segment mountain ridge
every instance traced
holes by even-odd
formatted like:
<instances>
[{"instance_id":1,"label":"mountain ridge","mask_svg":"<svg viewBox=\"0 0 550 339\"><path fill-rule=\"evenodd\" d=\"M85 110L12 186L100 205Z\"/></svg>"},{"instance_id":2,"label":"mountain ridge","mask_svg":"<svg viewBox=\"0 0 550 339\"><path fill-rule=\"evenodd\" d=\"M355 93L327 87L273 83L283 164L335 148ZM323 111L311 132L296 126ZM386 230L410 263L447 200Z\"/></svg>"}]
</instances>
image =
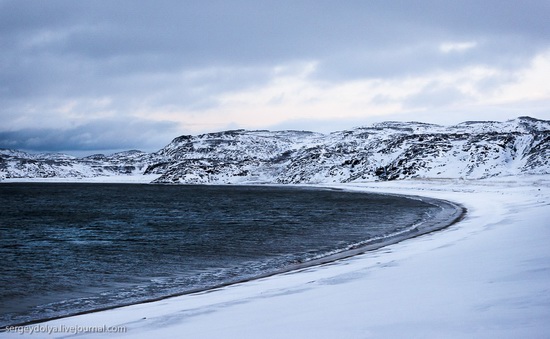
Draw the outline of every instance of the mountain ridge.
<instances>
[{"instance_id":1,"label":"mountain ridge","mask_svg":"<svg viewBox=\"0 0 550 339\"><path fill-rule=\"evenodd\" d=\"M550 174L550 121L523 116L509 121L468 121L452 126L443 126L419 122L406 122L388 121L325 134L307 131L233 130L203 134L178 136L157 152L147 153L136 150L121 152L110 155L97 154L79 158L61 154L32 154L16 150L0 149L0 178L79 178L151 174L159 176L152 183L213 184L244 183L325 183L423 178L452 178L475 179L526 174Z\"/></svg>"}]
</instances>

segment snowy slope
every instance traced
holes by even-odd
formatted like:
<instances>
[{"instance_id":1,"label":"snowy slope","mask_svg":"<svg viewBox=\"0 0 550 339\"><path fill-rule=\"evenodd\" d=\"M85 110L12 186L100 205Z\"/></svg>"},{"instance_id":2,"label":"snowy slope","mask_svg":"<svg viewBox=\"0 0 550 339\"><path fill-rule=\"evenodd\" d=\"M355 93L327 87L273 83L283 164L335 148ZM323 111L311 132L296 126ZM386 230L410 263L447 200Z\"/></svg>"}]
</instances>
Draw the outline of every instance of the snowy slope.
<instances>
[{"instance_id":1,"label":"snowy slope","mask_svg":"<svg viewBox=\"0 0 550 339\"><path fill-rule=\"evenodd\" d=\"M472 179L523 174L541 174L550 173L550 122L524 117L504 122L468 122L449 127L420 123L386 122L325 135L302 132L282 132L234 131L196 136L180 137L160 151L168 159L158 171L155 164L146 171L162 174L156 181L160 183L237 183L241 182L308 183L345 182L417 178L465 178Z\"/></svg>"},{"instance_id":2,"label":"snowy slope","mask_svg":"<svg viewBox=\"0 0 550 339\"><path fill-rule=\"evenodd\" d=\"M388 180L415 178L453 178L474 179L525 174L550 174L550 121L522 117L504 122L466 122L450 127L414 122L385 122L326 135L307 131L255 131L237 130L191 136L187 135L176 138L168 145L157 152L149 154L137 151L122 152L108 156L96 155L83 158L49 154L35 155L13 150L0 150L0 176L7 178L33 178L56 177L65 178L115 176L134 174L157 175L156 183L330 183Z\"/></svg>"},{"instance_id":3,"label":"snowy slope","mask_svg":"<svg viewBox=\"0 0 550 339\"><path fill-rule=\"evenodd\" d=\"M0 178L86 178L142 174L146 167L151 163L159 159L151 154L139 151L129 151L117 153L107 156L100 154L92 155L87 157L79 158L63 154L33 154L15 150L4 149L0 149Z\"/></svg>"}]
</instances>

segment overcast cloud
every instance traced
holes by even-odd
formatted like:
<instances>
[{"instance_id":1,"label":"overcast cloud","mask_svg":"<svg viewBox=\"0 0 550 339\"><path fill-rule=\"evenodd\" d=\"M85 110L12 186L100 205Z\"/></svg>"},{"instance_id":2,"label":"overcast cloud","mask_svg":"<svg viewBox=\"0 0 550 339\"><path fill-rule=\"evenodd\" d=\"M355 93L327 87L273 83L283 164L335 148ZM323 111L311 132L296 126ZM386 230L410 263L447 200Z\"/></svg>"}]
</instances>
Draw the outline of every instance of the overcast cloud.
<instances>
[{"instance_id":1,"label":"overcast cloud","mask_svg":"<svg viewBox=\"0 0 550 339\"><path fill-rule=\"evenodd\" d=\"M172 0L150 1L50 1L0 0L0 147L42 151L91 152L134 148L156 151L178 135L211 132L232 128L267 129L301 129L325 132L386 120L421 121L451 125L466 120L504 120L526 115L550 120L550 2L546 0L422 1L183 1Z\"/></svg>"}]
</instances>

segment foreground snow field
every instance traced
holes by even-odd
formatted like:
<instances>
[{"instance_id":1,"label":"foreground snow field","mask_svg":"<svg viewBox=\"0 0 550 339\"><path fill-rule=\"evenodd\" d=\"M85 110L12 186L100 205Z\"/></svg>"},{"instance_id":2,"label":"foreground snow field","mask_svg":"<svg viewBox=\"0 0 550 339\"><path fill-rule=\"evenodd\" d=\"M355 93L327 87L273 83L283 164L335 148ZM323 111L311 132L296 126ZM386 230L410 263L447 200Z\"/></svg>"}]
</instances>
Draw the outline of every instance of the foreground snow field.
<instances>
[{"instance_id":1,"label":"foreground snow field","mask_svg":"<svg viewBox=\"0 0 550 339\"><path fill-rule=\"evenodd\" d=\"M234 285L210 291L52 321L39 325L44 329L57 330L74 326L124 326L128 331L114 334L78 333L82 337L187 338L550 338L550 175L470 181L458 180L433 180L343 184L330 186L353 190L419 195L450 200L461 204L469 210L465 219L443 230L411 239L354 257L323 265ZM72 333L34 333L33 337L73 337ZM3 332L0 337L22 337L16 332Z\"/></svg>"}]
</instances>

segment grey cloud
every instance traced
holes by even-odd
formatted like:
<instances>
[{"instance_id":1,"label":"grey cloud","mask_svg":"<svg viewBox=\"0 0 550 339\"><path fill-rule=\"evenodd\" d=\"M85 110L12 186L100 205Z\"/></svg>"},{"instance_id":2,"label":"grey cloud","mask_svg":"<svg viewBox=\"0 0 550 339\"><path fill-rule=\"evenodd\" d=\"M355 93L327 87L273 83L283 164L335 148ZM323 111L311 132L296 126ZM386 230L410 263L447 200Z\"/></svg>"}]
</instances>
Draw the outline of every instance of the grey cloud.
<instances>
[{"instance_id":1,"label":"grey cloud","mask_svg":"<svg viewBox=\"0 0 550 339\"><path fill-rule=\"evenodd\" d=\"M7 126L21 114L50 114L45 108L52 102L75 100L86 102L107 96L112 99L108 109L116 111L120 120L129 119L134 111L149 108L187 109L199 112L219 105L217 99L220 94L261 85L269 82L273 66L317 60L319 66L313 78L335 82L368 77L399 77L445 69L456 69L470 65L488 65L512 70L521 67L537 53L550 47L550 25L546 14L550 12L550 2L529 0L519 2L514 0L414 1L338 1L320 0L294 1L212 0L164 0L154 1L106 0L84 1L62 0L41 1L23 0L0 0L0 116ZM477 41L478 45L467 52L442 54L437 48L440 42ZM93 115L93 108L78 107L84 112ZM30 104L39 113L28 113Z\"/></svg>"},{"instance_id":2,"label":"grey cloud","mask_svg":"<svg viewBox=\"0 0 550 339\"><path fill-rule=\"evenodd\" d=\"M338 3L331 1L268 2L246 1L160 1L154 2L116 1L59 1L39 2L19 0L4 2L0 12L0 37L8 42L17 36L12 48L2 51L1 60L10 65L0 77L10 80L2 92L11 95L24 92L23 87L30 93L51 90L63 91L66 83L91 94L93 85L103 88L122 78L212 67L259 67L299 60L320 60L321 66L318 76L332 79L406 74L435 67L449 67L481 61L485 63L511 59L515 56L530 57L543 42L548 45L550 33L545 15L549 5L544 1L527 1L520 4L514 1L467 1L458 3L435 1L397 1L389 3L356 1ZM443 56L428 47L445 40L475 40L481 38L497 44L462 57ZM27 47L28 41L45 32L58 37L32 47ZM30 87L28 78L36 78Z\"/></svg>"},{"instance_id":3,"label":"grey cloud","mask_svg":"<svg viewBox=\"0 0 550 339\"><path fill-rule=\"evenodd\" d=\"M417 75L440 71L451 71L471 66L484 66L492 68L498 68L510 72L515 71L523 67L538 53L550 48L550 40L545 46L525 40L520 37L498 36L491 37L481 36L477 38L465 37L446 37L436 34L421 40L417 40L403 45L380 49L359 46L351 52L336 52L324 59L320 64L316 77L336 81L343 81L349 79L374 78L392 78ZM476 45L470 49L460 52L443 53L439 48L440 43L447 42L472 42Z\"/></svg>"},{"instance_id":4,"label":"grey cloud","mask_svg":"<svg viewBox=\"0 0 550 339\"><path fill-rule=\"evenodd\" d=\"M435 108L458 102L469 100L469 96L456 88L451 86L442 86L436 83L434 83L426 86L418 93L407 98L403 103L406 109L423 108Z\"/></svg>"},{"instance_id":5,"label":"grey cloud","mask_svg":"<svg viewBox=\"0 0 550 339\"><path fill-rule=\"evenodd\" d=\"M433 37L466 39L482 36L520 36L524 40L540 40L548 42L550 34L545 14L549 10L547 1L528 1L520 3L513 1L462 1L457 3L436 1L395 1L390 3L355 1L336 3L332 1L265 2L249 1L158 1L154 2L112 1L77 2L73 1L52 1L42 3L19 1L6 2L1 19L7 21L5 33L13 34L13 26L17 27L21 42L32 33L48 30L55 32L69 32L65 38L44 45L38 51L108 61L114 58L144 59L153 54L162 63L156 63L157 70L172 66L191 67L228 63L232 64L269 63L308 58L325 58L341 50L370 49L391 51L401 46L429 40ZM36 12L46 12L46 19ZM13 17L21 18L21 23L14 21Z\"/></svg>"},{"instance_id":6,"label":"grey cloud","mask_svg":"<svg viewBox=\"0 0 550 339\"><path fill-rule=\"evenodd\" d=\"M178 131L181 127L171 122L156 122L141 120L134 121L118 120L103 120L92 122L69 129L41 128L30 128L13 131L0 131L0 148L6 148L42 151L65 151L69 150L88 151L97 151L117 149L139 149L149 151L158 150L178 135Z\"/></svg>"}]
</instances>

